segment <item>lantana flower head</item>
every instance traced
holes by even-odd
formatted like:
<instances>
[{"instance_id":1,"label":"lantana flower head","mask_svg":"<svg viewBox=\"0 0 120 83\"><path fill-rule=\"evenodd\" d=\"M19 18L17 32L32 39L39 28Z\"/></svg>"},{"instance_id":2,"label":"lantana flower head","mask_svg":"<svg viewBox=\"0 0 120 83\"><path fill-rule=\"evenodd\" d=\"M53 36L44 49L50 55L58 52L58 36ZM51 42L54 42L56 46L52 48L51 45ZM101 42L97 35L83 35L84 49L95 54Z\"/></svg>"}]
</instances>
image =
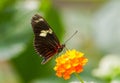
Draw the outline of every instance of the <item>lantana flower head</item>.
<instances>
[{"instance_id":1,"label":"lantana flower head","mask_svg":"<svg viewBox=\"0 0 120 83\"><path fill-rule=\"evenodd\" d=\"M84 53L76 51L74 48L73 50L69 50L65 52L67 53L63 54L57 58L56 59L56 64L54 68L55 72L56 70L56 75L59 77L63 77L65 79L69 79L71 74L74 73L79 73L83 71L83 67L88 61L88 59L84 57Z\"/></svg>"}]
</instances>

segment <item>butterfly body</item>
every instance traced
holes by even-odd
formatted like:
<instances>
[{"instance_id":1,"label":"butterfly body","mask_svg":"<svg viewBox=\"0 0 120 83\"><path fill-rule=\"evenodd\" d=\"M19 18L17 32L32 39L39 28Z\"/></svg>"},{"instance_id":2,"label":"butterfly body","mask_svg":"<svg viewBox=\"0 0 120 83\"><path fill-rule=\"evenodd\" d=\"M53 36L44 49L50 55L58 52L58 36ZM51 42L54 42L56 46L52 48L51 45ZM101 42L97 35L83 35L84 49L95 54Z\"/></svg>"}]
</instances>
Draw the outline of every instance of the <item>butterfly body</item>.
<instances>
[{"instance_id":1,"label":"butterfly body","mask_svg":"<svg viewBox=\"0 0 120 83\"><path fill-rule=\"evenodd\" d=\"M34 34L35 35L34 44L35 49L39 55L41 55L43 58L42 64L44 64L48 61L56 54L62 51L65 46L64 43L62 46L60 43L57 37L52 29L49 25L45 20L44 18L37 14L36 14L32 17L32 21L31 22Z\"/></svg>"}]
</instances>

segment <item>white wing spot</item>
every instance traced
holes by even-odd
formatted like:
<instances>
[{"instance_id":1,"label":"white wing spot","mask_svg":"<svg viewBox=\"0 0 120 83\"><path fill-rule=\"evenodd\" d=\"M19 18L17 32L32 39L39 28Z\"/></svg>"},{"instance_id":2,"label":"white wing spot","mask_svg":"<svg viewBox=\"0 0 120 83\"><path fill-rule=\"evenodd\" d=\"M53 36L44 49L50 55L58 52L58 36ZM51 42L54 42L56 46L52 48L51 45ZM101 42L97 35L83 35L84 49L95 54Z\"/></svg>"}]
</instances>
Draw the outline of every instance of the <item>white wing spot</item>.
<instances>
[{"instance_id":1,"label":"white wing spot","mask_svg":"<svg viewBox=\"0 0 120 83\"><path fill-rule=\"evenodd\" d=\"M49 28L48 33L52 34L52 30L50 29Z\"/></svg>"},{"instance_id":2,"label":"white wing spot","mask_svg":"<svg viewBox=\"0 0 120 83\"><path fill-rule=\"evenodd\" d=\"M47 34L46 33L42 33L38 36L46 37Z\"/></svg>"},{"instance_id":3,"label":"white wing spot","mask_svg":"<svg viewBox=\"0 0 120 83\"><path fill-rule=\"evenodd\" d=\"M44 20L43 18L41 18L37 20L41 21L45 21Z\"/></svg>"},{"instance_id":4,"label":"white wing spot","mask_svg":"<svg viewBox=\"0 0 120 83\"><path fill-rule=\"evenodd\" d=\"M41 21L44 21L44 19L42 18L40 18L34 21L37 23Z\"/></svg>"},{"instance_id":5,"label":"white wing spot","mask_svg":"<svg viewBox=\"0 0 120 83\"><path fill-rule=\"evenodd\" d=\"M52 30L50 29L48 30L41 30L41 31L39 35L39 36L44 37L46 37L48 33L51 34L52 34Z\"/></svg>"},{"instance_id":6,"label":"white wing spot","mask_svg":"<svg viewBox=\"0 0 120 83\"><path fill-rule=\"evenodd\" d=\"M42 30L39 35L39 36L46 37L46 36L48 32L46 30Z\"/></svg>"}]
</instances>

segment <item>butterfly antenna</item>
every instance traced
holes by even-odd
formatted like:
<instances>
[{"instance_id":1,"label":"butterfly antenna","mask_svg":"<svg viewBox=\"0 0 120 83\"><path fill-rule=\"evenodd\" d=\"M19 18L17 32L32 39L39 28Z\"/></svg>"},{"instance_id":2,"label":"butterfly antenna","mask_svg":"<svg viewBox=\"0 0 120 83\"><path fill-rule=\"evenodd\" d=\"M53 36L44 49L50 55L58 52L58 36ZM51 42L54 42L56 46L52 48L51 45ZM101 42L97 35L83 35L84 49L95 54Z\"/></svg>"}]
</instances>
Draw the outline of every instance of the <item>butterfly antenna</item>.
<instances>
[{"instance_id":1,"label":"butterfly antenna","mask_svg":"<svg viewBox=\"0 0 120 83\"><path fill-rule=\"evenodd\" d=\"M64 44L68 42L74 35L77 35L75 34L79 31L76 30L68 39L64 42Z\"/></svg>"}]
</instances>

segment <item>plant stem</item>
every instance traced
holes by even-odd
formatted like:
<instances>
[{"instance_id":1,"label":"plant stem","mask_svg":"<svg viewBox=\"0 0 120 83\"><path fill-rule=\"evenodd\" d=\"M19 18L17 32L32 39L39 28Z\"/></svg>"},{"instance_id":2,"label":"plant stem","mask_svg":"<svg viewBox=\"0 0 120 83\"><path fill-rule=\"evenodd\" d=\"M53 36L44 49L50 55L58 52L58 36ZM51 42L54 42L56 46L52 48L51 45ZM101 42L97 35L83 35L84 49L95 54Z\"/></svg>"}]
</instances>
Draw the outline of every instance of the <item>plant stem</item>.
<instances>
[{"instance_id":1,"label":"plant stem","mask_svg":"<svg viewBox=\"0 0 120 83\"><path fill-rule=\"evenodd\" d=\"M81 83L85 83L84 82L80 76L76 73L74 73L75 75Z\"/></svg>"}]
</instances>

